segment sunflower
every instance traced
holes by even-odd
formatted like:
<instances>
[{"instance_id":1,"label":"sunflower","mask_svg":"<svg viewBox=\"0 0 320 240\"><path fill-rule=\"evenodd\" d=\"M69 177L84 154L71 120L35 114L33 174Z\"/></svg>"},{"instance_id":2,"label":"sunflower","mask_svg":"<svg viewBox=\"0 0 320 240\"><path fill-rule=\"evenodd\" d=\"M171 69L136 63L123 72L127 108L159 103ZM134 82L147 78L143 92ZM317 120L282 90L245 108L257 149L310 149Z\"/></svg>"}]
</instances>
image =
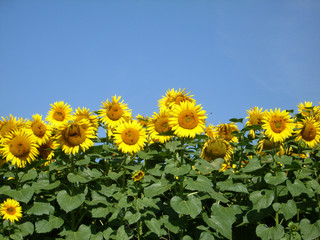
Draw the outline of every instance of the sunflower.
<instances>
[{"instance_id":1,"label":"sunflower","mask_svg":"<svg viewBox=\"0 0 320 240\"><path fill-rule=\"evenodd\" d=\"M124 153L130 153L132 154L140 151L144 146L147 141L147 137L146 130L135 120L133 120L129 122L125 122L120 125L117 126L114 135L115 142L118 146L120 151Z\"/></svg>"},{"instance_id":2,"label":"sunflower","mask_svg":"<svg viewBox=\"0 0 320 240\"><path fill-rule=\"evenodd\" d=\"M36 114L32 116L33 120L31 121L32 120L27 121L26 127L26 131L34 136L35 138L36 143L40 145L48 141L52 133L52 127L44 122L43 120L42 122L42 116L38 114Z\"/></svg>"},{"instance_id":3,"label":"sunflower","mask_svg":"<svg viewBox=\"0 0 320 240\"><path fill-rule=\"evenodd\" d=\"M264 137L258 141L257 148L257 153L263 156L267 155L266 151L269 151L274 149L277 155L280 156L284 155L285 154L284 143L282 142L275 142L270 139L266 137Z\"/></svg>"},{"instance_id":4,"label":"sunflower","mask_svg":"<svg viewBox=\"0 0 320 240\"><path fill-rule=\"evenodd\" d=\"M8 198L0 205L0 215L4 218L2 219L8 220L11 222L18 221L22 216L22 209L18 201Z\"/></svg>"},{"instance_id":5,"label":"sunflower","mask_svg":"<svg viewBox=\"0 0 320 240\"><path fill-rule=\"evenodd\" d=\"M168 111L166 110L160 110L159 114L155 112L151 119L149 121L148 128L147 128L150 134L150 139L154 142L159 142L164 143L168 141L173 137L171 136L159 135L159 134L171 131L171 127L169 125L169 121L170 115Z\"/></svg>"},{"instance_id":6,"label":"sunflower","mask_svg":"<svg viewBox=\"0 0 320 240\"><path fill-rule=\"evenodd\" d=\"M224 172L228 169L236 169L236 164L227 163L223 163L221 166L220 170L218 171L223 172ZM235 170L232 171L235 172Z\"/></svg>"},{"instance_id":7,"label":"sunflower","mask_svg":"<svg viewBox=\"0 0 320 240\"><path fill-rule=\"evenodd\" d=\"M17 167L24 167L28 161L28 164L35 160L39 153L37 149L38 146L35 141L33 135L27 132L24 128L20 128L13 131L6 135L6 137L1 140L1 152L6 161L7 162L11 161L12 165L17 165Z\"/></svg>"},{"instance_id":8,"label":"sunflower","mask_svg":"<svg viewBox=\"0 0 320 240\"><path fill-rule=\"evenodd\" d=\"M215 136L215 132L214 127L212 124L209 124L205 129L205 133L209 138L213 138Z\"/></svg>"},{"instance_id":9,"label":"sunflower","mask_svg":"<svg viewBox=\"0 0 320 240\"><path fill-rule=\"evenodd\" d=\"M54 150L58 148L59 146L59 144L52 138L47 141L47 142L40 145L39 146L38 148L39 154L43 160L47 160L48 161L44 163L44 166L46 166L50 164L51 163L54 156Z\"/></svg>"},{"instance_id":10,"label":"sunflower","mask_svg":"<svg viewBox=\"0 0 320 240\"><path fill-rule=\"evenodd\" d=\"M77 110L76 108L74 115L75 119L73 120L77 121L81 121L79 120L85 119L89 120L89 124L90 123L88 127L90 126L93 127L94 131L97 131L99 126L98 120L98 116L94 115L93 111L92 113L88 108L83 107L82 110L79 106Z\"/></svg>"},{"instance_id":11,"label":"sunflower","mask_svg":"<svg viewBox=\"0 0 320 240\"><path fill-rule=\"evenodd\" d=\"M187 93L186 92L185 88L181 90L179 87L179 91L177 91L175 95L170 99L169 106L170 109L174 108L176 105L180 105L182 103L180 102L185 102L187 101L192 103L196 101L192 98L194 96L189 94L191 91Z\"/></svg>"},{"instance_id":12,"label":"sunflower","mask_svg":"<svg viewBox=\"0 0 320 240\"><path fill-rule=\"evenodd\" d=\"M275 111L271 110L269 111L265 111L264 116L262 121L263 123L262 127L265 129L265 135L273 142L283 142L286 138L291 136L293 132L294 126L293 120L290 116L289 114L290 113L285 110L281 111L280 109L275 108Z\"/></svg>"},{"instance_id":13,"label":"sunflower","mask_svg":"<svg viewBox=\"0 0 320 240\"><path fill-rule=\"evenodd\" d=\"M0 119L0 138L3 137L7 136L5 135L20 127L23 125L23 120L21 118L17 120L17 118L10 114L10 115L8 118L7 115L5 119L3 116L1 121Z\"/></svg>"},{"instance_id":14,"label":"sunflower","mask_svg":"<svg viewBox=\"0 0 320 240\"><path fill-rule=\"evenodd\" d=\"M132 110L128 109L127 104L123 104L123 99L120 103L121 96L117 97L116 95L112 97L112 101L107 100L106 102L102 102L102 109L99 110L99 117L101 117L101 121L106 125L109 127L113 128L120 124L121 124L131 119L131 111Z\"/></svg>"},{"instance_id":15,"label":"sunflower","mask_svg":"<svg viewBox=\"0 0 320 240\"><path fill-rule=\"evenodd\" d=\"M160 110L164 109L165 110L169 108L170 104L173 100L177 94L177 91L173 89L169 89L166 93L165 96L161 96L163 97L159 100L158 101L158 105Z\"/></svg>"},{"instance_id":16,"label":"sunflower","mask_svg":"<svg viewBox=\"0 0 320 240\"><path fill-rule=\"evenodd\" d=\"M215 128L215 132L214 136L220 137L224 139L229 142L238 142L238 138L232 134L236 131L238 132L239 130L236 124L232 122L231 123L221 124L217 125Z\"/></svg>"},{"instance_id":17,"label":"sunflower","mask_svg":"<svg viewBox=\"0 0 320 240\"><path fill-rule=\"evenodd\" d=\"M226 161L228 162L230 160L233 153L233 149L229 142L221 138L215 137L215 138L208 140L204 145L202 149L201 156L201 157L209 162L214 160L218 158L222 158Z\"/></svg>"},{"instance_id":18,"label":"sunflower","mask_svg":"<svg viewBox=\"0 0 320 240\"><path fill-rule=\"evenodd\" d=\"M145 173L141 170L137 172L133 175L132 179L133 178L135 182L141 180L145 175Z\"/></svg>"},{"instance_id":19,"label":"sunflower","mask_svg":"<svg viewBox=\"0 0 320 240\"><path fill-rule=\"evenodd\" d=\"M248 109L247 112L248 116L246 117L248 120L246 124L247 126L260 125L261 127L262 123L263 115L262 109L264 108L260 108L255 106L253 109L251 107L249 111ZM255 136L255 130L251 129L249 132L249 134L254 140Z\"/></svg>"},{"instance_id":20,"label":"sunflower","mask_svg":"<svg viewBox=\"0 0 320 240\"><path fill-rule=\"evenodd\" d=\"M320 123L316 121L314 117L305 117L307 118L303 119L297 123L297 128L299 129L297 132L297 136L295 140L298 141L302 139L310 148L316 147L315 146L319 143L320 139Z\"/></svg>"},{"instance_id":21,"label":"sunflower","mask_svg":"<svg viewBox=\"0 0 320 240\"><path fill-rule=\"evenodd\" d=\"M149 117L147 116L145 116L138 114L135 119L140 123L140 125L144 126L142 127L147 127L149 121Z\"/></svg>"},{"instance_id":22,"label":"sunflower","mask_svg":"<svg viewBox=\"0 0 320 240\"><path fill-rule=\"evenodd\" d=\"M203 111L201 105L195 105L195 102L184 101L178 105L171 111L171 115L172 115L169 119L169 125L177 136L182 137L186 137L195 138L196 134L200 134L204 132L205 124L205 120L207 117L204 110Z\"/></svg>"},{"instance_id":23,"label":"sunflower","mask_svg":"<svg viewBox=\"0 0 320 240\"><path fill-rule=\"evenodd\" d=\"M73 118L72 113L73 110L72 109L68 104L61 101L59 102L55 102L54 104L50 104L51 106L51 107L47 115L46 120L47 121L51 124L56 127L58 127L63 124L66 123Z\"/></svg>"},{"instance_id":24,"label":"sunflower","mask_svg":"<svg viewBox=\"0 0 320 240\"><path fill-rule=\"evenodd\" d=\"M90 126L90 122L86 119L83 119L79 121L72 121L64 124L59 127L57 133L57 141L60 145L61 146L63 151L67 154L72 154L74 155L79 152L80 148L83 152L85 151L94 144L92 140L92 139L96 137L95 135L94 128Z\"/></svg>"},{"instance_id":25,"label":"sunflower","mask_svg":"<svg viewBox=\"0 0 320 240\"><path fill-rule=\"evenodd\" d=\"M306 102L306 101L303 103L299 103L298 106L298 110L301 115L305 117L311 116L315 114L314 113L318 111L319 109L319 107L317 106L313 106L313 103L311 102Z\"/></svg>"}]
</instances>

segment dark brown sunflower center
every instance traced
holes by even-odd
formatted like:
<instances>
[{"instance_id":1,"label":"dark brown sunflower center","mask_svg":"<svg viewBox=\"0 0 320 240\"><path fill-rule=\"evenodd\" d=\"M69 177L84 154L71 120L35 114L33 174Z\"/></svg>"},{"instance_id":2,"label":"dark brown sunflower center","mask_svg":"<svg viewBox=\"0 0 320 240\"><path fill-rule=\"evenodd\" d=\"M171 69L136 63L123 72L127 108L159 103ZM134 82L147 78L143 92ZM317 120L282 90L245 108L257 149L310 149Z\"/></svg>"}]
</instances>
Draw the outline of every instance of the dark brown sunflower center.
<instances>
[{"instance_id":1,"label":"dark brown sunflower center","mask_svg":"<svg viewBox=\"0 0 320 240\"><path fill-rule=\"evenodd\" d=\"M311 141L315 139L317 131L315 126L311 123L306 123L303 128L301 132L301 135L303 139L307 141Z\"/></svg>"},{"instance_id":2,"label":"dark brown sunflower center","mask_svg":"<svg viewBox=\"0 0 320 240\"><path fill-rule=\"evenodd\" d=\"M38 137L43 137L47 129L45 125L43 123L39 122L36 122L32 124L32 130L35 136L36 135Z\"/></svg>"},{"instance_id":3,"label":"dark brown sunflower center","mask_svg":"<svg viewBox=\"0 0 320 240\"><path fill-rule=\"evenodd\" d=\"M127 128L129 129L125 129L121 134L122 139L125 144L129 145L133 145L137 143L139 139L139 131L135 129L131 128Z\"/></svg>"},{"instance_id":4,"label":"dark brown sunflower center","mask_svg":"<svg viewBox=\"0 0 320 240\"><path fill-rule=\"evenodd\" d=\"M65 112L62 110L57 110L53 113L53 117L52 115L53 119L55 119L57 121L64 121L66 116Z\"/></svg>"},{"instance_id":5,"label":"dark brown sunflower center","mask_svg":"<svg viewBox=\"0 0 320 240\"><path fill-rule=\"evenodd\" d=\"M85 141L87 137L86 136L85 130L80 126L77 124L72 124L65 130L64 135L64 137L67 142L72 146L76 146L81 144Z\"/></svg>"},{"instance_id":6,"label":"dark brown sunflower center","mask_svg":"<svg viewBox=\"0 0 320 240\"><path fill-rule=\"evenodd\" d=\"M271 120L270 125L271 128L273 132L277 133L281 133L286 127L286 124L284 120L280 118L275 118Z\"/></svg>"},{"instance_id":7,"label":"dark brown sunflower center","mask_svg":"<svg viewBox=\"0 0 320 240\"><path fill-rule=\"evenodd\" d=\"M107 112L107 114L108 118L114 121L119 120L122 116L124 113L124 112L121 106L117 103L116 103L109 107L109 108Z\"/></svg>"},{"instance_id":8,"label":"dark brown sunflower center","mask_svg":"<svg viewBox=\"0 0 320 240\"><path fill-rule=\"evenodd\" d=\"M6 208L6 213L10 215L14 215L16 213L16 209L13 207L10 207Z\"/></svg>"},{"instance_id":9,"label":"dark brown sunflower center","mask_svg":"<svg viewBox=\"0 0 320 240\"><path fill-rule=\"evenodd\" d=\"M198 126L199 120L198 121L198 116L196 112L191 110L183 110L180 114L178 118L178 122L181 127L187 129L193 129Z\"/></svg>"},{"instance_id":10,"label":"dark brown sunflower center","mask_svg":"<svg viewBox=\"0 0 320 240\"><path fill-rule=\"evenodd\" d=\"M168 118L167 117L164 117L160 118L156 121L155 126L155 130L159 133L161 133L169 131L170 129L168 121Z\"/></svg>"},{"instance_id":11,"label":"dark brown sunflower center","mask_svg":"<svg viewBox=\"0 0 320 240\"><path fill-rule=\"evenodd\" d=\"M9 147L10 151L15 157L22 158L27 157L31 149L31 144L29 140L29 139L24 136L15 136L10 143Z\"/></svg>"}]
</instances>

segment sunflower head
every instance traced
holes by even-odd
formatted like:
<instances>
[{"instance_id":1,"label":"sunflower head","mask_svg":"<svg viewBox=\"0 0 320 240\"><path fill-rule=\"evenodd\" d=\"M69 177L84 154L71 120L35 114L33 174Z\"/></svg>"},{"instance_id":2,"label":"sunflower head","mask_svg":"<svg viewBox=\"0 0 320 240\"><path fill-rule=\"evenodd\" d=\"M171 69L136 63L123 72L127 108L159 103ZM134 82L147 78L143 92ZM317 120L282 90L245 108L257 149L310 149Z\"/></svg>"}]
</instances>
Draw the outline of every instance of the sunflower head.
<instances>
[{"instance_id":1,"label":"sunflower head","mask_svg":"<svg viewBox=\"0 0 320 240\"><path fill-rule=\"evenodd\" d=\"M221 138L215 138L208 140L204 145L203 149L202 147L201 157L209 162L214 160L218 158L222 158L228 161L230 160L233 152L233 149L229 142Z\"/></svg>"},{"instance_id":2,"label":"sunflower head","mask_svg":"<svg viewBox=\"0 0 320 240\"><path fill-rule=\"evenodd\" d=\"M69 104L62 102L64 101L61 101L57 102L53 103L55 104L50 104L51 107L47 115L46 120L47 121L54 126L57 127L66 123L73 118L72 113L73 110L72 109Z\"/></svg>"},{"instance_id":3,"label":"sunflower head","mask_svg":"<svg viewBox=\"0 0 320 240\"><path fill-rule=\"evenodd\" d=\"M215 129L213 125L211 124L209 124L205 129L205 134L210 138L214 138L215 135L216 137Z\"/></svg>"},{"instance_id":4,"label":"sunflower head","mask_svg":"<svg viewBox=\"0 0 320 240\"><path fill-rule=\"evenodd\" d=\"M9 220L10 222L19 221L22 216L22 209L18 201L8 198L0 205L0 214L4 220Z\"/></svg>"},{"instance_id":5,"label":"sunflower head","mask_svg":"<svg viewBox=\"0 0 320 240\"><path fill-rule=\"evenodd\" d=\"M254 107L253 110L251 107L249 111L248 109L247 112L248 116L246 117L248 120L246 124L247 126L251 126L256 125L262 126L263 113L262 110L263 108ZM255 130L251 129L249 133L249 135L253 138L255 138Z\"/></svg>"},{"instance_id":6,"label":"sunflower head","mask_svg":"<svg viewBox=\"0 0 320 240\"><path fill-rule=\"evenodd\" d=\"M52 127L43 121L42 120L42 116L38 114L36 114L31 117L34 119L27 121L26 128L27 132L28 132L33 135L37 144L43 144L43 143L48 141L51 136L52 132Z\"/></svg>"},{"instance_id":7,"label":"sunflower head","mask_svg":"<svg viewBox=\"0 0 320 240\"><path fill-rule=\"evenodd\" d=\"M238 132L239 130L236 124L232 122L230 123L224 124L220 124L215 127L215 136L225 139L226 141L233 142L238 142L238 138L232 134L234 133L232 132Z\"/></svg>"},{"instance_id":8,"label":"sunflower head","mask_svg":"<svg viewBox=\"0 0 320 240\"><path fill-rule=\"evenodd\" d=\"M314 117L305 117L307 118L303 119L297 123L297 126L298 130L296 133L296 141L302 140L311 148L315 147L319 142L320 140L320 123L317 121L316 121Z\"/></svg>"},{"instance_id":9,"label":"sunflower head","mask_svg":"<svg viewBox=\"0 0 320 240\"><path fill-rule=\"evenodd\" d=\"M154 111L154 115L150 118L148 126L148 130L150 135L151 140L155 142L159 142L163 143L169 141L172 137L173 136L159 135L160 134L171 131L171 126L170 128L169 121L170 115L168 111L166 110L160 110L159 114L155 112Z\"/></svg>"},{"instance_id":10,"label":"sunflower head","mask_svg":"<svg viewBox=\"0 0 320 240\"><path fill-rule=\"evenodd\" d=\"M17 120L17 118L10 114L10 117L6 116L6 118L2 117L2 120L0 120L0 138L3 137L7 136L6 135L14 130L19 128L23 126L23 122L24 122L21 118Z\"/></svg>"},{"instance_id":11,"label":"sunflower head","mask_svg":"<svg viewBox=\"0 0 320 240\"><path fill-rule=\"evenodd\" d=\"M164 97L163 95L162 98L158 100L158 105L160 110L165 109L163 110L167 110L169 107L171 103L176 96L177 95L177 91L173 89L169 89L166 93Z\"/></svg>"},{"instance_id":12,"label":"sunflower head","mask_svg":"<svg viewBox=\"0 0 320 240\"><path fill-rule=\"evenodd\" d=\"M320 108L318 107L313 106L313 103L308 101L309 102L305 101L304 103L299 103L298 106L298 111L302 116L306 117L314 115L314 113Z\"/></svg>"},{"instance_id":13,"label":"sunflower head","mask_svg":"<svg viewBox=\"0 0 320 240\"><path fill-rule=\"evenodd\" d=\"M83 107L82 110L79 106L78 109L75 110L74 116L74 120L79 122L80 121L83 119L87 119L89 121L89 125L87 126L82 126L86 128L88 127L92 127L96 132L98 129L99 125L98 120L98 116L94 115L94 113L89 111L91 110L90 109Z\"/></svg>"},{"instance_id":14,"label":"sunflower head","mask_svg":"<svg viewBox=\"0 0 320 240\"><path fill-rule=\"evenodd\" d=\"M139 114L136 116L136 119L139 123L141 125L144 127L147 127L149 121L149 117L148 116L144 116Z\"/></svg>"},{"instance_id":15,"label":"sunflower head","mask_svg":"<svg viewBox=\"0 0 320 240\"><path fill-rule=\"evenodd\" d=\"M132 179L133 178L135 182L138 181L140 181L145 175L145 173L141 170L137 172L133 175Z\"/></svg>"}]
</instances>

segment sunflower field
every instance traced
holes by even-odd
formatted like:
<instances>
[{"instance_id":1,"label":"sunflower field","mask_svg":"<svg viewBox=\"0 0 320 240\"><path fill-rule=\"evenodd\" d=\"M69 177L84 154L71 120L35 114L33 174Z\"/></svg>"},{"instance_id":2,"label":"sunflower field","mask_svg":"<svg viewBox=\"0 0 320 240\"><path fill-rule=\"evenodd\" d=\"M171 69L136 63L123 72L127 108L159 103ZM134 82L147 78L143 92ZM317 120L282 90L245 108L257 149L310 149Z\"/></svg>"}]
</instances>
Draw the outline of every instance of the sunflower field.
<instances>
[{"instance_id":1,"label":"sunflower field","mask_svg":"<svg viewBox=\"0 0 320 240\"><path fill-rule=\"evenodd\" d=\"M51 104L46 117L35 113L29 120L10 115L1 117L0 126L0 239L76 239L91 240L114 239L118 240L135 239L191 240L232 239L320 239L320 147L320 106L305 102L297 105L297 110L265 109L254 106L244 114L244 118L235 118L215 126L207 122L207 113L185 89L169 89L158 102L158 111L149 116L132 116L132 111L120 96L114 96L101 103L101 108L94 111L84 107L73 110L68 104L62 101ZM104 137L98 137L98 131L103 133Z\"/></svg>"}]
</instances>

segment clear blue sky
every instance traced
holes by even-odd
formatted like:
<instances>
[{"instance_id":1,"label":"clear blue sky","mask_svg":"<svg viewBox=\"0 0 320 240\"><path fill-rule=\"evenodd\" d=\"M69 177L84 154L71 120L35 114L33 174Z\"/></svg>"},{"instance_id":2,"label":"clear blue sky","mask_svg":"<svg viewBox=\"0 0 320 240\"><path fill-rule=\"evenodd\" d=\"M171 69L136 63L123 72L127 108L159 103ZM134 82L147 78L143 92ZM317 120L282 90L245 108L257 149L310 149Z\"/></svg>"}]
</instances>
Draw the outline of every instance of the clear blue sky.
<instances>
[{"instance_id":1,"label":"clear blue sky","mask_svg":"<svg viewBox=\"0 0 320 240\"><path fill-rule=\"evenodd\" d=\"M320 0L264 0L260 1L230 0L121 0L117 1L87 0L0 0L0 116L12 115L30 119L35 112L46 116L52 103L56 101L66 101L74 109L78 107L87 107L91 110L98 110L102 102L116 94L121 96L133 111L133 115L151 115L158 109L157 102L168 89L186 88L208 113L208 123L217 124L226 122L233 117L245 117L248 108L258 106L267 109L278 107L282 109L297 109L297 105L303 101L312 101L316 105L320 100Z\"/></svg>"}]
</instances>

